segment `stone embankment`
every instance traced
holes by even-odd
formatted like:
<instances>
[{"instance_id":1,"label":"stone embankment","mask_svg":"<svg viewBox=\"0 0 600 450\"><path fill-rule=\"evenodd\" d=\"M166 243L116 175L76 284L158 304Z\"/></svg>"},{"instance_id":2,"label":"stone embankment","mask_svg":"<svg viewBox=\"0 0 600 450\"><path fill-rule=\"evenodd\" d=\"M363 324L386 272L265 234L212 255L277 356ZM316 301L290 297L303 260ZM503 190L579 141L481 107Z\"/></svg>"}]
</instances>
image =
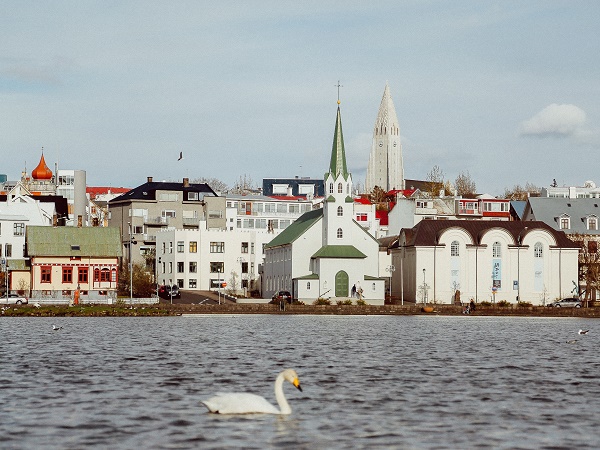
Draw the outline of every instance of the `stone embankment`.
<instances>
[{"instance_id":1,"label":"stone embankment","mask_svg":"<svg viewBox=\"0 0 600 450\"><path fill-rule=\"evenodd\" d=\"M219 305L167 304L162 303L158 305L83 305L71 306L59 305L53 306L47 305L36 307L32 305L12 306L2 306L0 316L85 316L97 317L116 316L176 316L188 314L263 314L286 315L429 315L458 316L463 315L463 307L451 305L433 305L433 312L425 312L422 305L394 305L372 306L342 305L286 305L284 310L280 309L279 305L267 304L223 304ZM505 307L495 306L477 306L476 310L470 313L470 316L525 316L548 317L600 317L600 307L582 308L558 308L537 306L533 307L510 305Z\"/></svg>"}]
</instances>

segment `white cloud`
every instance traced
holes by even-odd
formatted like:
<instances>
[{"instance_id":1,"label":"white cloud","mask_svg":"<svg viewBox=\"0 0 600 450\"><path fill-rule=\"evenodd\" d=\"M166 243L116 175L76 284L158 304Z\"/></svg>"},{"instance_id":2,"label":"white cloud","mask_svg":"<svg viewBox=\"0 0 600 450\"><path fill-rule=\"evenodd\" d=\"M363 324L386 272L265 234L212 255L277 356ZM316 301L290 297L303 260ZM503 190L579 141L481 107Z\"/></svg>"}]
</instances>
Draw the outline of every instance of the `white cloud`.
<instances>
[{"instance_id":1,"label":"white cloud","mask_svg":"<svg viewBox=\"0 0 600 450\"><path fill-rule=\"evenodd\" d=\"M548 137L564 137L577 136L584 132L583 127L586 121L586 113L580 108L571 104L556 104L555 103L546 107L528 120L522 122L520 128L520 136L531 136L543 138Z\"/></svg>"}]
</instances>

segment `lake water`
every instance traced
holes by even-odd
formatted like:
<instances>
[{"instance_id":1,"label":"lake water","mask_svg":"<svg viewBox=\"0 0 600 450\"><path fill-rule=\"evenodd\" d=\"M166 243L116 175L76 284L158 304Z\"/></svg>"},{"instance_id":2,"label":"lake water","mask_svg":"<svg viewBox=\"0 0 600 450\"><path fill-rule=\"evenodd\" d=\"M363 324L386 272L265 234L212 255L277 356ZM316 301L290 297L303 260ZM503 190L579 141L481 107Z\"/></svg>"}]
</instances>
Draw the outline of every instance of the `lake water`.
<instances>
[{"instance_id":1,"label":"lake water","mask_svg":"<svg viewBox=\"0 0 600 450\"><path fill-rule=\"evenodd\" d=\"M415 449L520 448L526 449L599 448L600 381L599 322L592 319L568 318L390 316L213 316L150 318L0 318L0 449L52 448L168 449L275 448L318 449L381 448ZM293 411L290 416L249 415L231 416L208 414L200 401L217 392L237 391L258 393L274 403L273 379L284 367L297 369L303 389L302 393L286 382L284 389ZM591 328L589 335L577 335L579 328ZM52 323L63 326L61 331L52 331Z\"/></svg>"}]
</instances>

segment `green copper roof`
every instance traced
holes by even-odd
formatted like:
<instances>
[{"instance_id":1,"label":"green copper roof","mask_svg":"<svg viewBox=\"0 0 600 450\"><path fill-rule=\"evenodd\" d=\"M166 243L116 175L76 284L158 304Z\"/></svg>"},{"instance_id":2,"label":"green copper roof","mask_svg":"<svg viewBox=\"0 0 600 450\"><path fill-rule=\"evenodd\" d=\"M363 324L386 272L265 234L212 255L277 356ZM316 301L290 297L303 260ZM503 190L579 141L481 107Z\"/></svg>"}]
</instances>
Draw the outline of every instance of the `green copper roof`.
<instances>
[{"instance_id":1,"label":"green copper roof","mask_svg":"<svg viewBox=\"0 0 600 450\"><path fill-rule=\"evenodd\" d=\"M316 252L311 258L366 258L366 255L364 254L355 247L351 245L326 245Z\"/></svg>"},{"instance_id":2,"label":"green copper roof","mask_svg":"<svg viewBox=\"0 0 600 450\"><path fill-rule=\"evenodd\" d=\"M342 128L340 109L338 105L336 122L334 134L332 150L329 173L331 173L335 179L340 173L344 179L347 179L349 174L347 170Z\"/></svg>"},{"instance_id":3,"label":"green copper roof","mask_svg":"<svg viewBox=\"0 0 600 450\"><path fill-rule=\"evenodd\" d=\"M313 210L303 214L264 247L269 248L290 244L300 237L307 230L319 220L323 215L323 208L318 208L320 209Z\"/></svg>"},{"instance_id":4,"label":"green copper roof","mask_svg":"<svg viewBox=\"0 0 600 450\"><path fill-rule=\"evenodd\" d=\"M302 276L294 278L297 280L308 280L319 279L319 275L317 274L312 273L312 274Z\"/></svg>"},{"instance_id":5,"label":"green copper roof","mask_svg":"<svg viewBox=\"0 0 600 450\"><path fill-rule=\"evenodd\" d=\"M26 230L27 253L31 256L71 256L94 257L118 257L122 256L120 236L120 230L115 227L71 227L29 226Z\"/></svg>"}]
</instances>

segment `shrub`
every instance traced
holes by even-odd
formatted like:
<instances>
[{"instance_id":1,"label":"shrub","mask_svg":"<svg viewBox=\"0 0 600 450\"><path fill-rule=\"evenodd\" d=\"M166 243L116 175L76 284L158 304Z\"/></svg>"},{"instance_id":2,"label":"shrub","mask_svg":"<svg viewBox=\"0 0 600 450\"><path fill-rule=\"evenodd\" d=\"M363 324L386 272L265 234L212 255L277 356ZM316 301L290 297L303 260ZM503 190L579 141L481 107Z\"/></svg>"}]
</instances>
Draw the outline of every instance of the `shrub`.
<instances>
[{"instance_id":1,"label":"shrub","mask_svg":"<svg viewBox=\"0 0 600 450\"><path fill-rule=\"evenodd\" d=\"M347 299L343 301L343 304L346 305L352 305L353 303L351 299Z\"/></svg>"},{"instance_id":2,"label":"shrub","mask_svg":"<svg viewBox=\"0 0 600 450\"><path fill-rule=\"evenodd\" d=\"M478 304L481 306L488 307L492 305L492 303L488 301L483 301Z\"/></svg>"},{"instance_id":3,"label":"shrub","mask_svg":"<svg viewBox=\"0 0 600 450\"><path fill-rule=\"evenodd\" d=\"M510 305L511 304L507 301L505 300L501 300L497 303L498 307L509 307Z\"/></svg>"},{"instance_id":4,"label":"shrub","mask_svg":"<svg viewBox=\"0 0 600 450\"><path fill-rule=\"evenodd\" d=\"M533 306L532 303L528 302L518 302L518 307L531 307Z\"/></svg>"},{"instance_id":5,"label":"shrub","mask_svg":"<svg viewBox=\"0 0 600 450\"><path fill-rule=\"evenodd\" d=\"M313 302L313 305L331 305L331 301L329 299L319 298Z\"/></svg>"},{"instance_id":6,"label":"shrub","mask_svg":"<svg viewBox=\"0 0 600 450\"><path fill-rule=\"evenodd\" d=\"M366 301L363 299L359 299L356 301L356 305L360 306L364 306L367 305Z\"/></svg>"}]
</instances>

